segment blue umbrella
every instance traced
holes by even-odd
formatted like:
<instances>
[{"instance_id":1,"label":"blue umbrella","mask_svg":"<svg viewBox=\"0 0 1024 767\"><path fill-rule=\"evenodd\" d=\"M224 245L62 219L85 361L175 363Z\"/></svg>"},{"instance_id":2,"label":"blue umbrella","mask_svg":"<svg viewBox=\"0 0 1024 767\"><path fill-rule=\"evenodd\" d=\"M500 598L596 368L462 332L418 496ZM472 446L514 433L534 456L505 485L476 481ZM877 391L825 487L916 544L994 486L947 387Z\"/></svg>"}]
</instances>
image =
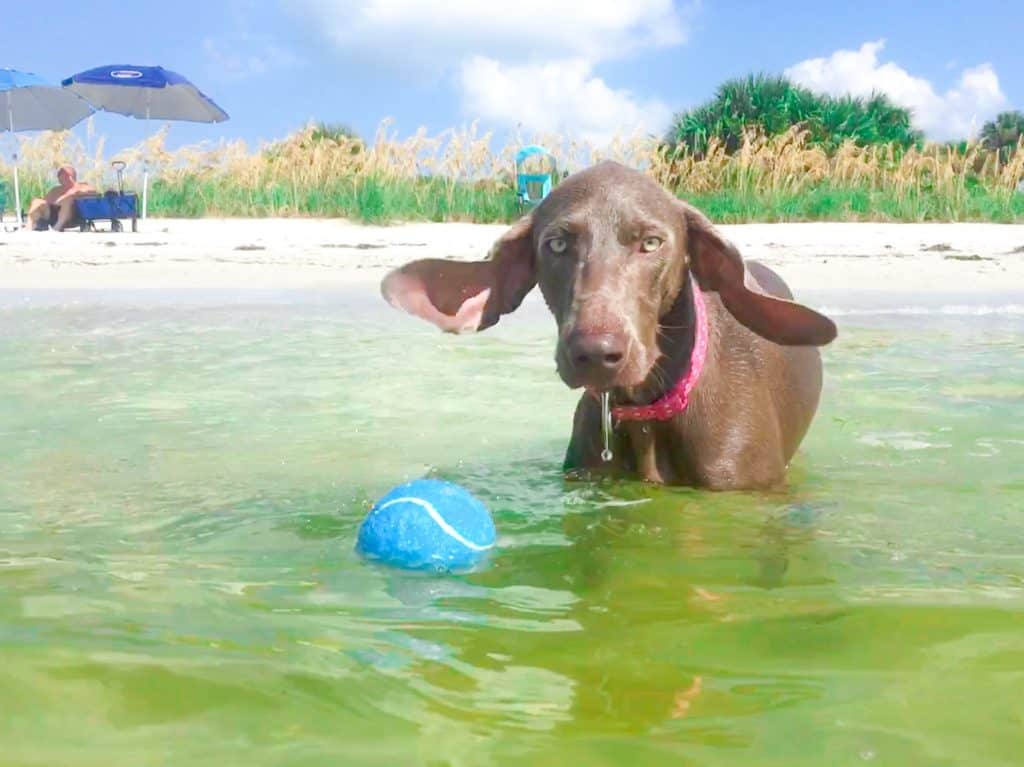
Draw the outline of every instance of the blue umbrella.
<instances>
[{"instance_id":1,"label":"blue umbrella","mask_svg":"<svg viewBox=\"0 0 1024 767\"><path fill-rule=\"evenodd\" d=\"M94 111L92 107L75 94L49 84L34 74L11 69L0 69L0 102L7 117L6 124L0 124L0 131L53 130L65 130L76 124ZM16 214L20 222L21 210L17 158L14 154L14 177Z\"/></svg>"},{"instance_id":2,"label":"blue umbrella","mask_svg":"<svg viewBox=\"0 0 1024 767\"><path fill-rule=\"evenodd\" d=\"M228 114L182 75L159 66L109 65L84 71L63 80L61 85L82 97L98 109L147 120L154 119L213 123L228 120ZM146 218L148 178L148 162L144 168L144 180L142 217Z\"/></svg>"}]
</instances>

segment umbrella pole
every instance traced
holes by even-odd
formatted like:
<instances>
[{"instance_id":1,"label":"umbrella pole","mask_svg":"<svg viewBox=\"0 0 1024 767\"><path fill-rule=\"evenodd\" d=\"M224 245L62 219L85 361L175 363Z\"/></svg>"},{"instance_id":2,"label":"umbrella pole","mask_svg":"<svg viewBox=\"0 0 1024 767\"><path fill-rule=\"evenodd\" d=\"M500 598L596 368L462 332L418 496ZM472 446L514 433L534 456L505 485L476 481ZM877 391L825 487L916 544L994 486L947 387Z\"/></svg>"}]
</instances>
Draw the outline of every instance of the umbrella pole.
<instances>
[{"instance_id":1,"label":"umbrella pole","mask_svg":"<svg viewBox=\"0 0 1024 767\"><path fill-rule=\"evenodd\" d=\"M15 163L14 168L15 204L16 208L15 213L17 222L20 228L24 223L21 213L20 194L19 184L18 167Z\"/></svg>"},{"instance_id":2,"label":"umbrella pole","mask_svg":"<svg viewBox=\"0 0 1024 767\"><path fill-rule=\"evenodd\" d=\"M18 160L17 149L12 154L14 179L15 201L15 216L19 226L22 226L20 194L18 170ZM13 110L10 103L10 93L6 95L9 124L12 140L17 148L17 140L14 133Z\"/></svg>"},{"instance_id":3,"label":"umbrella pole","mask_svg":"<svg viewBox=\"0 0 1024 767\"><path fill-rule=\"evenodd\" d=\"M144 222L147 217L148 189L149 161L148 152L144 161L144 175L142 207L142 218ZM146 113L146 132L148 136L150 116L150 96L149 89L147 89L146 98L147 98Z\"/></svg>"}]
</instances>

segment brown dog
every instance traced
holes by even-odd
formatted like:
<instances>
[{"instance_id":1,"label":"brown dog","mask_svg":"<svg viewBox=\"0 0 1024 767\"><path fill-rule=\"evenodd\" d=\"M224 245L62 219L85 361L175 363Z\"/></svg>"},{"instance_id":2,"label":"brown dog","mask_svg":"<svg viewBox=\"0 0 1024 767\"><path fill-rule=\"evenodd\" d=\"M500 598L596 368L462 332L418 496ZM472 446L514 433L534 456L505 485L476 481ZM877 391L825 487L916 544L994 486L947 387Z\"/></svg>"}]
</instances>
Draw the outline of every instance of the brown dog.
<instances>
[{"instance_id":1,"label":"brown dog","mask_svg":"<svg viewBox=\"0 0 1024 767\"><path fill-rule=\"evenodd\" d=\"M518 221L497 241L487 261L468 262L428 259L411 262L386 276L381 291L389 302L450 332L481 331L515 309L537 283L559 327L556 359L559 375L570 388L584 387L566 457L566 470L610 470L656 482L724 489L770 488L783 483L787 466L813 419L821 391L821 359L817 347L836 338L834 322L795 301L781 278L759 263L747 263L700 212L670 195L646 175L615 163L605 162L565 179L530 215ZM607 391L617 407L611 461L604 462L601 408L597 393Z\"/></svg>"}]
</instances>

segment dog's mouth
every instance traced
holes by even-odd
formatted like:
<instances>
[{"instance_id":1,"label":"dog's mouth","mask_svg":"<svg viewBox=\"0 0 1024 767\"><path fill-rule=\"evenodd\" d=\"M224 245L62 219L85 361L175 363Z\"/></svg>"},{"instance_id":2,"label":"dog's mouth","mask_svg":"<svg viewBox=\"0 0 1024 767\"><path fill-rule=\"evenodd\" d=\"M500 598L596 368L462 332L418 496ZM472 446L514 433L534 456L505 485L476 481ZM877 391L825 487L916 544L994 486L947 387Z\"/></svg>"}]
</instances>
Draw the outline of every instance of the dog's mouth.
<instances>
[{"instance_id":1,"label":"dog's mouth","mask_svg":"<svg viewBox=\"0 0 1024 767\"><path fill-rule=\"evenodd\" d=\"M607 365L579 365L574 363L564 346L560 345L556 358L557 368L560 377L569 389L584 389L591 394L598 395L602 392L616 390L631 390L642 385L646 381L652 366L634 358L642 355L630 355L617 362L613 362Z\"/></svg>"}]
</instances>

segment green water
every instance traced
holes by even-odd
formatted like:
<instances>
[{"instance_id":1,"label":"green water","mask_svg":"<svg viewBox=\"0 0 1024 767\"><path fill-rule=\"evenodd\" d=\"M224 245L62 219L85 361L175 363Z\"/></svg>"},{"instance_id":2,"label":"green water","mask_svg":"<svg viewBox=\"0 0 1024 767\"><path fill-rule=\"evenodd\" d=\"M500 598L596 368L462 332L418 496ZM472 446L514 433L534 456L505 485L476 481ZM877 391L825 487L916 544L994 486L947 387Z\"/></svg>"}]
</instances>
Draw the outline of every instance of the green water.
<instances>
[{"instance_id":1,"label":"green water","mask_svg":"<svg viewBox=\"0 0 1024 767\"><path fill-rule=\"evenodd\" d=\"M575 399L553 375L550 320L529 312L477 337L451 338L376 308L376 301L335 296L237 302L7 300L0 308L0 685L5 694L0 739L2 765L643 765L1020 765L1024 748L1024 318L1020 312L839 315L842 338L828 350L825 399L784 494L710 494L625 483L567 484L558 475ZM437 578L398 574L362 564L351 551L358 523L374 498L399 481L429 473L463 483L489 503L499 528L500 550L481 573Z\"/></svg>"}]
</instances>

